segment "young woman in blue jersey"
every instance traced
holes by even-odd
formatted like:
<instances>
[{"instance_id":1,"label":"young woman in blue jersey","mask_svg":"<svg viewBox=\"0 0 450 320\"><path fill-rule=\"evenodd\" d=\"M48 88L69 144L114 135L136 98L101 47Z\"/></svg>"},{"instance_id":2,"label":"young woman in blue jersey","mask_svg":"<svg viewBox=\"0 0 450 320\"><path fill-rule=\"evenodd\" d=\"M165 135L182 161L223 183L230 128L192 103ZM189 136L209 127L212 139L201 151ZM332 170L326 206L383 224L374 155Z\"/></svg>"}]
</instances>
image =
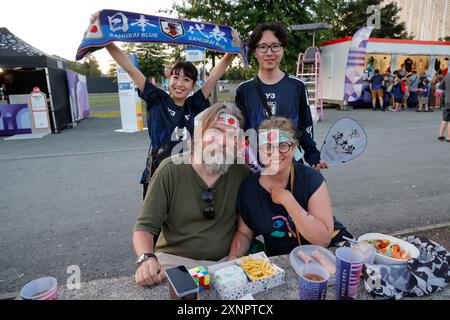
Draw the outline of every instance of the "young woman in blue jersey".
<instances>
[{"instance_id":1,"label":"young woman in blue jersey","mask_svg":"<svg viewBox=\"0 0 450 320\"><path fill-rule=\"evenodd\" d=\"M297 246L307 244L313 244L325 247L343 241L343 236L353 237L343 225L333 218L331 201L326 182L321 173L309 167L297 162L293 162L294 151L298 144L295 134L297 130L291 119L280 117L272 117L263 122L259 128L258 137L259 156L265 169L262 173L258 173L248 176L241 185L238 196L237 209L239 216L238 226L230 247L229 260L246 255L255 236L262 235L264 239L265 250L268 256L288 254Z\"/></svg>"},{"instance_id":2,"label":"young woman in blue jersey","mask_svg":"<svg viewBox=\"0 0 450 320\"><path fill-rule=\"evenodd\" d=\"M133 65L124 52L112 43L105 46L114 61L127 72L136 85L140 96L147 103L147 120L148 130L151 142L147 159L147 164L141 178L141 184L143 184L143 197L145 198L146 192L150 178L162 160L171 155L172 148L182 140L186 140L188 131L192 136L195 116L210 106L208 99L217 82L223 75L234 58L234 54L225 54L218 64L212 69L208 78L202 87L190 96L195 87L198 75L198 71L192 63L184 61L177 62L172 66L169 82L169 93L155 86L146 78L142 72ZM98 16L98 12L91 17L92 24Z\"/></svg>"},{"instance_id":3,"label":"young woman in blue jersey","mask_svg":"<svg viewBox=\"0 0 450 320\"><path fill-rule=\"evenodd\" d=\"M259 64L259 72L255 78L243 83L237 88L235 102L245 116L245 130L250 128L257 130L264 120L272 116L282 116L293 120L297 130L302 138L299 143L303 150L305 160L313 167L318 170L328 168L327 164L320 160L320 153L313 139L313 123L305 84L299 79L280 70L280 65L286 47L288 43L288 32L282 23L271 22L258 25L251 35L248 44Z\"/></svg>"}]
</instances>

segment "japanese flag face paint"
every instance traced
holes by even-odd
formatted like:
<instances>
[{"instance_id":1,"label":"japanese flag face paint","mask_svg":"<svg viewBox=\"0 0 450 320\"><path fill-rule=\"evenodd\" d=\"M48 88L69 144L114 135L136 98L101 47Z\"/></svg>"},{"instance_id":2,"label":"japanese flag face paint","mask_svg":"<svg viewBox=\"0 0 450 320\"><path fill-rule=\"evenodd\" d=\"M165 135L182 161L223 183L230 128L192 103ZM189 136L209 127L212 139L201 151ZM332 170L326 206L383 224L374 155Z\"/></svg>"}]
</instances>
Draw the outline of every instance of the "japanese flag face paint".
<instances>
[{"instance_id":1,"label":"japanese flag face paint","mask_svg":"<svg viewBox=\"0 0 450 320\"><path fill-rule=\"evenodd\" d=\"M237 130L241 129L240 128L240 123L238 119L234 116L230 114L228 114L222 113L218 115L215 120L215 124L229 126Z\"/></svg>"},{"instance_id":2,"label":"japanese flag face paint","mask_svg":"<svg viewBox=\"0 0 450 320\"><path fill-rule=\"evenodd\" d=\"M260 146L266 144L279 144L283 142L287 142L294 143L294 141L292 133L283 130L275 129L266 130L268 129L261 129L263 130L259 130L259 144Z\"/></svg>"}]
</instances>

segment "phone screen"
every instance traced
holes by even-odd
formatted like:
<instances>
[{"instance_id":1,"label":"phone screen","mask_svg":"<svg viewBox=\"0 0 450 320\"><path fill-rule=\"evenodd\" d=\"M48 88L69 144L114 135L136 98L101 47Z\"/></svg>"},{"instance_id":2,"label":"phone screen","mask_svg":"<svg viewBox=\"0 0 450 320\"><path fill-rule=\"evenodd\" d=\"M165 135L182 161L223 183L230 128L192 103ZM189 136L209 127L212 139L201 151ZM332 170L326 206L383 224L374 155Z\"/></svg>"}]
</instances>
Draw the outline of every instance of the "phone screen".
<instances>
[{"instance_id":1,"label":"phone screen","mask_svg":"<svg viewBox=\"0 0 450 320\"><path fill-rule=\"evenodd\" d=\"M185 266L178 266L166 270L166 274L173 287L174 287L177 293L180 294L198 289L198 287L196 283L191 276L189 272Z\"/></svg>"}]
</instances>

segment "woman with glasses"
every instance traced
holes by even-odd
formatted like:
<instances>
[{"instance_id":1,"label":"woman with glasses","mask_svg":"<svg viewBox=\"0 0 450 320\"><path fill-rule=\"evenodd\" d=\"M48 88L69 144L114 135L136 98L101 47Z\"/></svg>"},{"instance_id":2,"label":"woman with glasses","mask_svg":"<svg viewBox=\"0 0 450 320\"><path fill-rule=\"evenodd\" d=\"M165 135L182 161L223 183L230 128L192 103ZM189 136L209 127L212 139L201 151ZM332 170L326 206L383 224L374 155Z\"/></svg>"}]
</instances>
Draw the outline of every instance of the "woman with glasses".
<instances>
[{"instance_id":1,"label":"woman with glasses","mask_svg":"<svg viewBox=\"0 0 450 320\"><path fill-rule=\"evenodd\" d=\"M295 129L300 137L299 145L303 148L305 161L317 170L327 169L327 164L320 159L320 154L313 139L313 123L305 84L301 80L286 73L280 69L280 64L283 58L288 42L288 32L283 24L276 22L259 24L251 35L248 44L254 55L259 65L258 76L239 85L236 92L236 104L241 110L246 120L245 125L245 130L252 129L257 130L264 120L273 116L280 116L292 119L295 125Z\"/></svg>"},{"instance_id":2,"label":"woman with glasses","mask_svg":"<svg viewBox=\"0 0 450 320\"><path fill-rule=\"evenodd\" d=\"M237 210L239 214L238 226L232 241L229 254L229 260L245 255L248 251L254 237L260 235L264 238L265 250L268 256L287 254L298 245L313 244L326 247L334 243L344 235L352 237L341 224L333 219L332 207L327 185L322 175L315 170L302 164L293 162L294 151L298 143L295 137L296 130L292 120L280 117L272 117L261 124L258 135L259 156L264 169L261 173L257 173L247 177L240 188L237 204Z\"/></svg>"}]
</instances>

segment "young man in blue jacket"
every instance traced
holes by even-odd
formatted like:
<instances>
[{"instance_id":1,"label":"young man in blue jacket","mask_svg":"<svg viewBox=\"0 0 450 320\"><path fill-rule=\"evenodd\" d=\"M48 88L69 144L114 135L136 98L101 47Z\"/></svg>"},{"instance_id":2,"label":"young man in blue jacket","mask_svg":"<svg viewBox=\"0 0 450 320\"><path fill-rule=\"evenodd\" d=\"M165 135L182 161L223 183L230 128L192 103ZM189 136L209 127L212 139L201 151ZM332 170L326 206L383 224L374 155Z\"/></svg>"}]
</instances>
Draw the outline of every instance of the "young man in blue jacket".
<instances>
[{"instance_id":1,"label":"young man in blue jacket","mask_svg":"<svg viewBox=\"0 0 450 320\"><path fill-rule=\"evenodd\" d=\"M283 24L275 22L259 24L250 36L249 45L259 63L259 71L256 77L239 85L236 92L236 104L241 110L245 118L245 130L252 128L257 130L262 121L272 116L280 116L292 119L297 127L297 134L301 147L304 152L304 159L314 168L318 170L328 168L326 162L320 160L320 153L313 139L313 123L305 84L299 79L281 71L279 67L288 41L288 33Z\"/></svg>"}]
</instances>

